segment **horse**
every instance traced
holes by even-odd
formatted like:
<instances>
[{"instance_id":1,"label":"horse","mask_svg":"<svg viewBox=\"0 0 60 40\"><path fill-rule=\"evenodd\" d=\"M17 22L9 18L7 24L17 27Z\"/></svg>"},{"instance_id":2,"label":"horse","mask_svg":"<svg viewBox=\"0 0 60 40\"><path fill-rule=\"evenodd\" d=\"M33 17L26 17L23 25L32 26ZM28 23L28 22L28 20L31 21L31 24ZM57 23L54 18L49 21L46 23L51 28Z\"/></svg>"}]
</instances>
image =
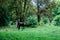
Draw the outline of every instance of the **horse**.
<instances>
[{"instance_id":1,"label":"horse","mask_svg":"<svg viewBox=\"0 0 60 40\"><path fill-rule=\"evenodd\" d=\"M24 27L24 22L18 22L17 27L19 31L20 27Z\"/></svg>"},{"instance_id":2,"label":"horse","mask_svg":"<svg viewBox=\"0 0 60 40\"><path fill-rule=\"evenodd\" d=\"M26 24L23 22L18 22L17 25L18 30L22 27L24 30L24 27L28 27L33 25L31 24Z\"/></svg>"}]
</instances>

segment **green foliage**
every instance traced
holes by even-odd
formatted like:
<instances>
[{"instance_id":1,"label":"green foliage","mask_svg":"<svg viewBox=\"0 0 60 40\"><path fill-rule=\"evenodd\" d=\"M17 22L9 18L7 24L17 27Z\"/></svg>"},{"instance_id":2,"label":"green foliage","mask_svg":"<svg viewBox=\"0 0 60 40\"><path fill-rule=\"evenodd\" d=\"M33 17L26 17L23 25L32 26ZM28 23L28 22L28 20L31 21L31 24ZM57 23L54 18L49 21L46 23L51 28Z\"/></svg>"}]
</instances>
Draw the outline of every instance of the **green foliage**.
<instances>
[{"instance_id":1,"label":"green foliage","mask_svg":"<svg viewBox=\"0 0 60 40\"><path fill-rule=\"evenodd\" d=\"M36 25L37 23L37 18L36 18L33 16L29 16L27 19L27 24L29 24Z\"/></svg>"},{"instance_id":2,"label":"green foliage","mask_svg":"<svg viewBox=\"0 0 60 40\"><path fill-rule=\"evenodd\" d=\"M1 19L0 17L0 26L4 26L9 24L9 20L10 20L9 16L6 14L5 13Z\"/></svg>"},{"instance_id":3,"label":"green foliage","mask_svg":"<svg viewBox=\"0 0 60 40\"><path fill-rule=\"evenodd\" d=\"M30 16L30 15L37 15L38 13L37 12L38 10L37 10L37 5L36 6L33 5L30 0L26 0L25 2L24 0L20 0L20 1L19 0L7 0L7 1L6 0L2 3L2 6L6 11L8 16L9 15L10 17L9 18L10 18L10 21L16 21L16 19L19 19L21 17L22 19L21 20L24 20L27 19L27 24L34 24L34 25L37 24L37 18L35 19L35 17L28 17L28 19L27 19L27 16ZM58 6L56 7L55 1L52 2L49 2L49 0L45 0L45 1L47 5L46 6L48 8L46 11L47 11L47 16L51 16L52 13L52 10L53 10L53 16L56 16L57 15L60 14L60 12L59 11L60 11L60 9L59 9L60 7L59 7ZM43 19L43 22L46 23L47 22L47 19ZM6 21L7 21L5 18L4 19ZM40 11L40 8L39 8L39 11ZM46 15L43 15L41 17ZM42 13L45 12L43 11ZM45 10L45 8L43 10ZM51 14L50 13L51 12ZM23 17L23 16L25 16ZM39 3L38 3L39 4ZM55 8L55 9L54 9ZM53 10L54 9L54 10ZM59 10L59 11L58 10ZM36 13L37 13L37 14ZM51 17L50 17L51 18Z\"/></svg>"},{"instance_id":4,"label":"green foliage","mask_svg":"<svg viewBox=\"0 0 60 40\"><path fill-rule=\"evenodd\" d=\"M55 10L54 8L52 13L54 18L56 15L60 15L60 5L56 4L58 5L55 7Z\"/></svg>"},{"instance_id":5,"label":"green foliage","mask_svg":"<svg viewBox=\"0 0 60 40\"><path fill-rule=\"evenodd\" d=\"M8 25L10 21L10 17L6 14L4 14L5 16L4 21L5 19L5 25Z\"/></svg>"},{"instance_id":6,"label":"green foliage","mask_svg":"<svg viewBox=\"0 0 60 40\"><path fill-rule=\"evenodd\" d=\"M6 1L2 4L3 12L2 10L3 13L1 18L0 19L0 26L7 26L9 24L10 18L9 13L11 9L11 3L7 1Z\"/></svg>"},{"instance_id":7,"label":"green foliage","mask_svg":"<svg viewBox=\"0 0 60 40\"><path fill-rule=\"evenodd\" d=\"M43 21L44 24L48 23L48 18L44 18Z\"/></svg>"},{"instance_id":8,"label":"green foliage","mask_svg":"<svg viewBox=\"0 0 60 40\"><path fill-rule=\"evenodd\" d=\"M10 19L10 21L16 21L16 7L15 9L16 5L14 8L15 3L13 3L17 1L15 0L16 1L12 0L14 1L10 0L7 0L7 1L3 3L2 7L6 10L6 12Z\"/></svg>"},{"instance_id":9,"label":"green foliage","mask_svg":"<svg viewBox=\"0 0 60 40\"><path fill-rule=\"evenodd\" d=\"M9 24L10 19L5 9L4 8L0 8L1 9L0 12L1 10L0 15L1 15L0 18L0 26L5 26Z\"/></svg>"},{"instance_id":10,"label":"green foliage","mask_svg":"<svg viewBox=\"0 0 60 40\"><path fill-rule=\"evenodd\" d=\"M53 20L53 24L57 26L60 26L60 15L57 15Z\"/></svg>"}]
</instances>

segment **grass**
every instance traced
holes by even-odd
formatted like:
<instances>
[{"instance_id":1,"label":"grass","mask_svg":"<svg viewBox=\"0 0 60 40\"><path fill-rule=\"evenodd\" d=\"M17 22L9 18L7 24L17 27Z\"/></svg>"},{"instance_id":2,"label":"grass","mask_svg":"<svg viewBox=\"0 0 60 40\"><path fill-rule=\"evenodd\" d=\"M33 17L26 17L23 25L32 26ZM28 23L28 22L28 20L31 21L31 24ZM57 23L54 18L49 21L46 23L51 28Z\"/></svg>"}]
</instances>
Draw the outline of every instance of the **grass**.
<instances>
[{"instance_id":1,"label":"grass","mask_svg":"<svg viewBox=\"0 0 60 40\"><path fill-rule=\"evenodd\" d=\"M39 26L36 28L26 28L22 31L20 30L16 30L18 29L14 26L9 28L1 29L0 30L0 40L60 40L60 27L54 26L48 26L50 25L46 26L45 25L43 26Z\"/></svg>"}]
</instances>

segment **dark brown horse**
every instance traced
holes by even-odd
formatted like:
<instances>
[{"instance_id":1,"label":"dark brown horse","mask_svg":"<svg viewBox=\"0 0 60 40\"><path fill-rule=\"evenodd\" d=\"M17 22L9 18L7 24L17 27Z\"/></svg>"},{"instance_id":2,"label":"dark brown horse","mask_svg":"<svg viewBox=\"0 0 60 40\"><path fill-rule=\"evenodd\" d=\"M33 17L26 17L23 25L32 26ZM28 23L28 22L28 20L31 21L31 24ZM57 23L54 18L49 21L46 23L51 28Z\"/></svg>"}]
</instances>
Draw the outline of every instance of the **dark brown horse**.
<instances>
[{"instance_id":1,"label":"dark brown horse","mask_svg":"<svg viewBox=\"0 0 60 40\"><path fill-rule=\"evenodd\" d=\"M17 26L18 30L19 30L21 26L24 30L24 27L28 27L33 25L31 24L26 24L23 22L18 22Z\"/></svg>"},{"instance_id":2,"label":"dark brown horse","mask_svg":"<svg viewBox=\"0 0 60 40\"><path fill-rule=\"evenodd\" d=\"M24 27L24 22L18 22L17 27L19 31L20 27Z\"/></svg>"}]
</instances>

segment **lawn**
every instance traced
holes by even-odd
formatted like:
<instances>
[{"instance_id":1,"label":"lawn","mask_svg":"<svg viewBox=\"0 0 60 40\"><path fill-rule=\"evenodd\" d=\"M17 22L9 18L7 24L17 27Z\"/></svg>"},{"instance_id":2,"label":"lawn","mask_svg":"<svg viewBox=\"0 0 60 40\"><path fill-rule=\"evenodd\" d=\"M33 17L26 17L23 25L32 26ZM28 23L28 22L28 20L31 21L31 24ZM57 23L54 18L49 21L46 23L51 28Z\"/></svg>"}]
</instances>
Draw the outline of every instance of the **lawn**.
<instances>
[{"instance_id":1,"label":"lawn","mask_svg":"<svg viewBox=\"0 0 60 40\"><path fill-rule=\"evenodd\" d=\"M6 28L2 29L4 28L0 29L0 40L60 40L60 27L54 26L39 26L36 28L25 28L23 31L19 30L15 27Z\"/></svg>"}]
</instances>

